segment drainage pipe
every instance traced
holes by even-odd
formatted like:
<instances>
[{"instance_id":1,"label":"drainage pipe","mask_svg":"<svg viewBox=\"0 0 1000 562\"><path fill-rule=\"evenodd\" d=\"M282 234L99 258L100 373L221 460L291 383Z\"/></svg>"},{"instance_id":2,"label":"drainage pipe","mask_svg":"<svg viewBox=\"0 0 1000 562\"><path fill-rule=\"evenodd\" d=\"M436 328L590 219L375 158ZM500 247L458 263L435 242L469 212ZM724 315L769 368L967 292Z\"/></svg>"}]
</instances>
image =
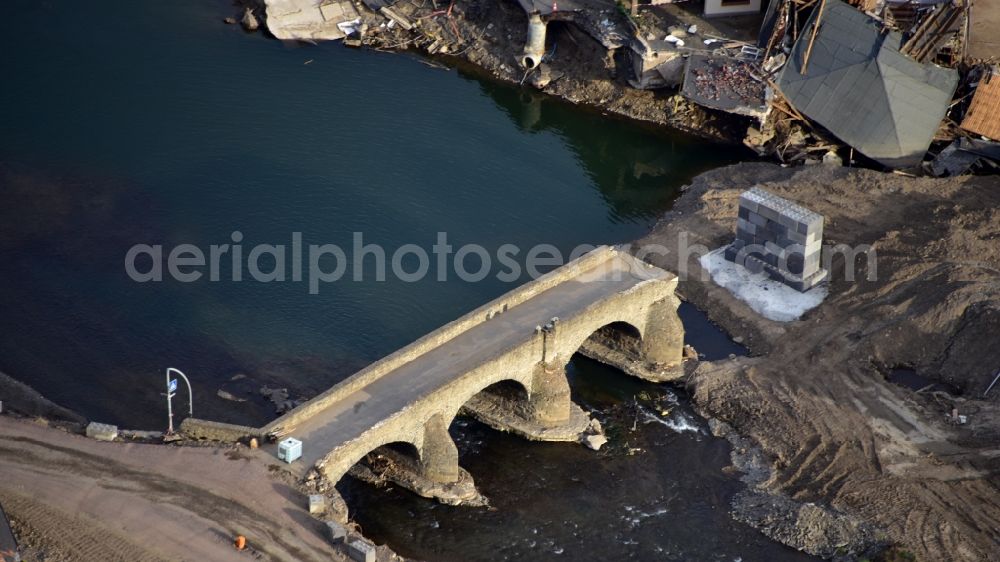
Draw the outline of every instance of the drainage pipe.
<instances>
[{"instance_id":1,"label":"drainage pipe","mask_svg":"<svg viewBox=\"0 0 1000 562\"><path fill-rule=\"evenodd\" d=\"M546 23L542 20L540 14L536 13L529 14L527 36L521 61L522 66L527 69L531 69L536 67L540 64L545 53Z\"/></svg>"}]
</instances>

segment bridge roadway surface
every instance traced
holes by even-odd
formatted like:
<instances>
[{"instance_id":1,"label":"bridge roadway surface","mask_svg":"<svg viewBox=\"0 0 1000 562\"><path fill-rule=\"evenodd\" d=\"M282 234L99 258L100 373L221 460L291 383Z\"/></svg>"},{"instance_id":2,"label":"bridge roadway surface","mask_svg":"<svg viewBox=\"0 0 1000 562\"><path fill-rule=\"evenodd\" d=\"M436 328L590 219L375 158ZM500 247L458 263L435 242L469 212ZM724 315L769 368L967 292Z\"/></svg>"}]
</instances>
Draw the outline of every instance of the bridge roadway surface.
<instances>
[{"instance_id":1,"label":"bridge roadway surface","mask_svg":"<svg viewBox=\"0 0 1000 562\"><path fill-rule=\"evenodd\" d=\"M489 359L518 344L533 339L535 326L546 324L553 316L567 320L594 303L620 292L624 292L651 278L643 263L629 255L619 254L597 267L546 290L486 322L477 325L376 380L293 427L288 435L303 441L303 467L313 467L317 461L342 444L359 437L372 427L402 410L416 399L443 387Z\"/></svg>"}]
</instances>

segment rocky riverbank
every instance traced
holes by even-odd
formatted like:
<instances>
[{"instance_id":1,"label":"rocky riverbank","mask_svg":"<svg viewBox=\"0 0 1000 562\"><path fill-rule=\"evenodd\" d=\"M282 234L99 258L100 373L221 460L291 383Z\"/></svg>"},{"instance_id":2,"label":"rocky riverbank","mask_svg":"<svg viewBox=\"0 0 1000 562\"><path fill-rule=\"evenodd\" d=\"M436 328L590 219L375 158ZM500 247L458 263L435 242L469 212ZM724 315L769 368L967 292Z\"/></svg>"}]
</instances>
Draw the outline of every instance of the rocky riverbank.
<instances>
[{"instance_id":1,"label":"rocky riverbank","mask_svg":"<svg viewBox=\"0 0 1000 562\"><path fill-rule=\"evenodd\" d=\"M0 396L3 400L0 404L0 410L12 410L26 416L35 416L48 419L80 424L84 423L84 418L78 414L68 409L53 403L33 388L5 374L0 371Z\"/></svg>"},{"instance_id":2,"label":"rocky riverbank","mask_svg":"<svg viewBox=\"0 0 1000 562\"><path fill-rule=\"evenodd\" d=\"M856 281L845 281L846 262L834 260L829 298L797 322L770 322L705 277L695 254L683 259L688 274L678 290L734 336L742 337L755 356L699 365L687 382L697 406L734 445L734 465L747 470L750 490L734 501L733 515L788 545L826 557L858 557L889 544L922 560L987 560L999 545L1000 391L982 397L1000 363L1000 183L994 178L917 179L839 167L815 166L795 171L768 164L741 164L700 175L650 235L636 244L662 244L672 253L650 260L672 271L681 271L680 240L714 249L732 241L738 193L756 184L826 216L826 244L871 245L877 253L877 271L863 259L857 263ZM926 378L955 385L962 394L916 392L887 382L886 375L897 367L913 368ZM952 422L954 410L968 418L964 426Z\"/></svg>"}]
</instances>

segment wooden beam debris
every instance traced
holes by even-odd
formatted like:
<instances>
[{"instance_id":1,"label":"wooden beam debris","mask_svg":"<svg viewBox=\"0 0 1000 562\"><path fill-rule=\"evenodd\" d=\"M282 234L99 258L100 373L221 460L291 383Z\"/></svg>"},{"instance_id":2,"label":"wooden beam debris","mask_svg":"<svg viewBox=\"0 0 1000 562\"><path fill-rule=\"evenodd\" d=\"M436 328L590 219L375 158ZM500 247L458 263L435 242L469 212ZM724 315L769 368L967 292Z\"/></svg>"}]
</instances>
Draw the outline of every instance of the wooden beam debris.
<instances>
[{"instance_id":1,"label":"wooden beam debris","mask_svg":"<svg viewBox=\"0 0 1000 562\"><path fill-rule=\"evenodd\" d=\"M996 373L996 375L992 382L983 394L984 399L986 396L994 386L1000 378L1000 369L998 369Z\"/></svg>"},{"instance_id":2,"label":"wooden beam debris","mask_svg":"<svg viewBox=\"0 0 1000 562\"><path fill-rule=\"evenodd\" d=\"M812 34L809 41L806 52L804 55L800 71L801 76L806 74L809 60L822 18L826 0L822 0L818 8L818 12L813 27Z\"/></svg>"},{"instance_id":3,"label":"wooden beam debris","mask_svg":"<svg viewBox=\"0 0 1000 562\"><path fill-rule=\"evenodd\" d=\"M960 17L967 8L961 5L943 4L934 9L932 13L924 18L909 40L904 45L899 51L922 63L928 62L936 55L942 44L958 32Z\"/></svg>"},{"instance_id":4,"label":"wooden beam debris","mask_svg":"<svg viewBox=\"0 0 1000 562\"><path fill-rule=\"evenodd\" d=\"M395 10L387 6L380 8L381 14L394 21L404 29L408 31L412 29L414 26L412 22L404 16Z\"/></svg>"}]
</instances>

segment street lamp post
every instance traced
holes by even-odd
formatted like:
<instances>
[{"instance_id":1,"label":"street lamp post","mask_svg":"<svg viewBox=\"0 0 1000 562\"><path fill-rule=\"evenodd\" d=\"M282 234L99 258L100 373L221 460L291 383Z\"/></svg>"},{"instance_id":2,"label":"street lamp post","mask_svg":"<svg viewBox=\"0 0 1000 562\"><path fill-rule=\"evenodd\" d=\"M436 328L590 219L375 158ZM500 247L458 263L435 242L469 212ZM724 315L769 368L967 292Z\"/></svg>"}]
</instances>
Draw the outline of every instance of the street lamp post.
<instances>
[{"instance_id":1,"label":"street lamp post","mask_svg":"<svg viewBox=\"0 0 1000 562\"><path fill-rule=\"evenodd\" d=\"M170 435L174 433L173 421L172 400L177 388L177 383L176 379L171 380L171 372L175 373L185 380L189 393L189 416L193 416L193 397L190 383L186 375L178 369L171 367L166 369L167 400L168 404L168 429L167 434Z\"/></svg>"}]
</instances>

